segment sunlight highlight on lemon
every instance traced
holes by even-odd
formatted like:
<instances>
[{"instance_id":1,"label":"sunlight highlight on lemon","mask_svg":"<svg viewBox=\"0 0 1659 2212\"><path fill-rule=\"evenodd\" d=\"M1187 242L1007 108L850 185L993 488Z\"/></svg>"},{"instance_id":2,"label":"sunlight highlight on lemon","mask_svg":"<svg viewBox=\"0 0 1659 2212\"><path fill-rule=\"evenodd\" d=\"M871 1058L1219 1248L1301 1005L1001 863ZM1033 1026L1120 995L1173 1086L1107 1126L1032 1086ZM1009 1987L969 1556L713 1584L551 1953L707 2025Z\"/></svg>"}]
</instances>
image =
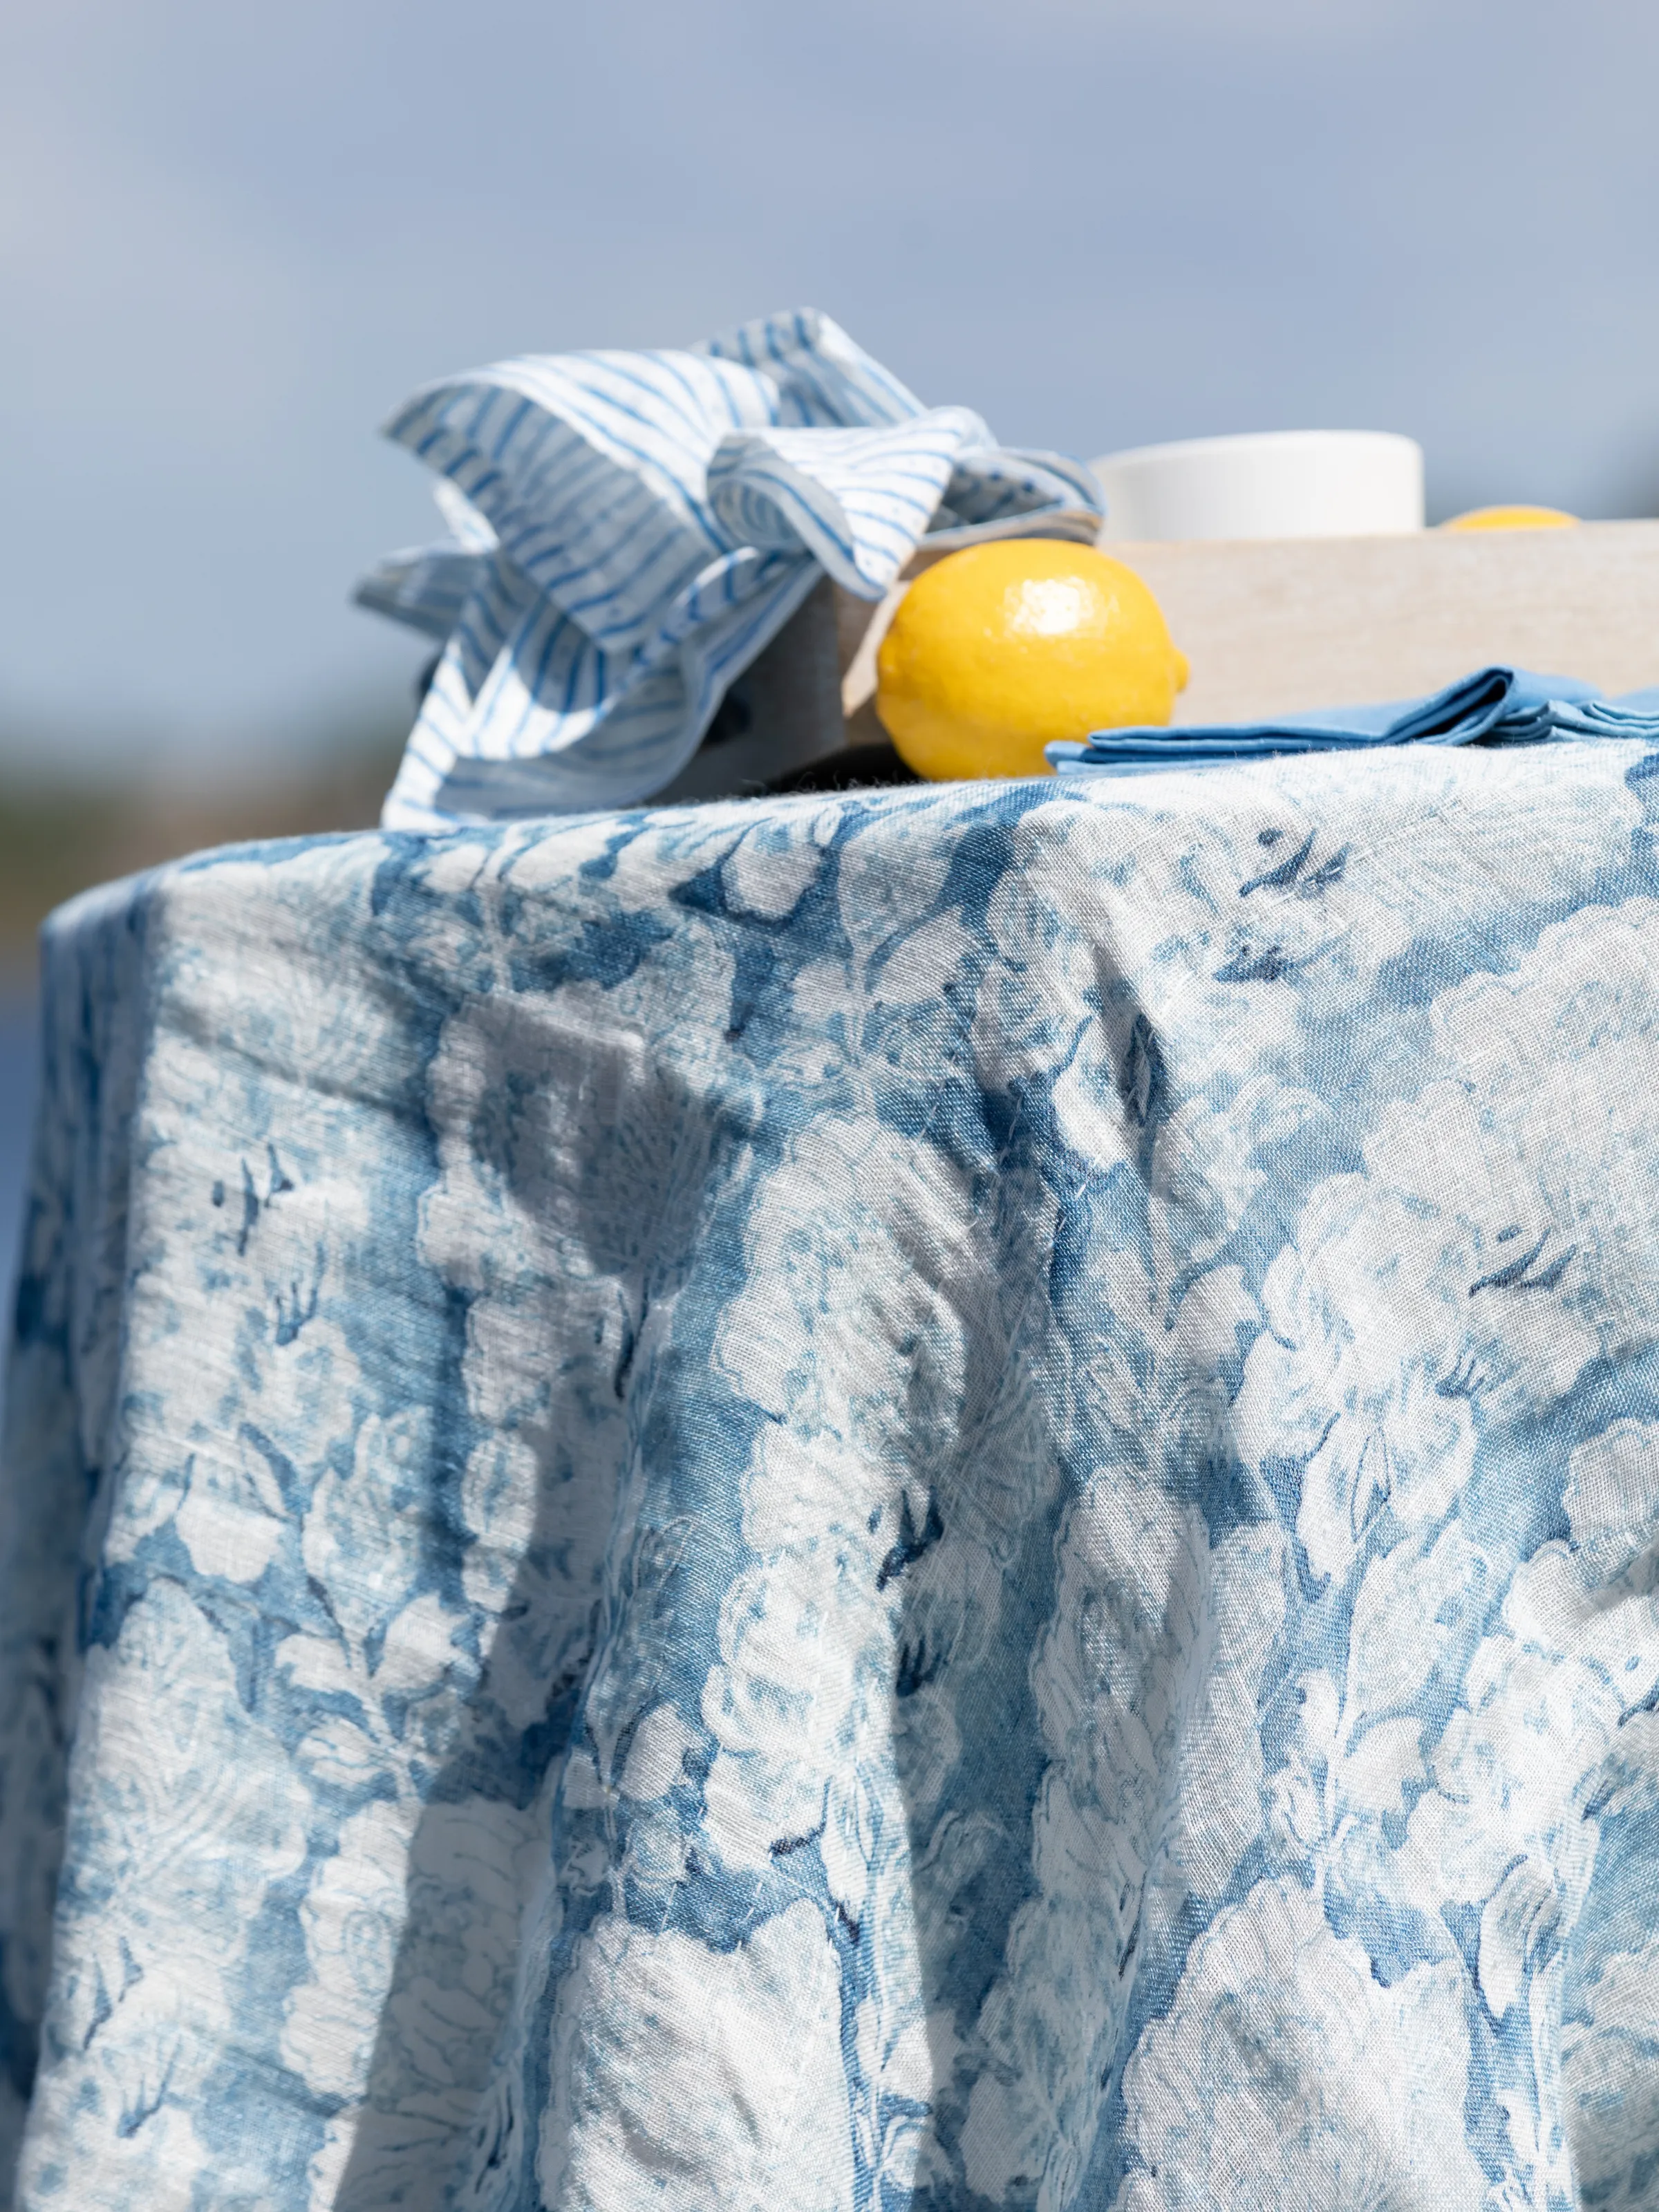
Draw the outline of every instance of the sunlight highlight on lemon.
<instances>
[{"instance_id":1,"label":"sunlight highlight on lemon","mask_svg":"<svg viewBox=\"0 0 1659 2212\"><path fill-rule=\"evenodd\" d=\"M1045 775L1044 745L1103 728L1167 725L1188 672L1152 592L1131 569L1091 547L1053 540L1017 538L968 548L945 557L912 582L884 638L878 656L877 713L901 756L916 773L932 781Z\"/></svg>"}]
</instances>

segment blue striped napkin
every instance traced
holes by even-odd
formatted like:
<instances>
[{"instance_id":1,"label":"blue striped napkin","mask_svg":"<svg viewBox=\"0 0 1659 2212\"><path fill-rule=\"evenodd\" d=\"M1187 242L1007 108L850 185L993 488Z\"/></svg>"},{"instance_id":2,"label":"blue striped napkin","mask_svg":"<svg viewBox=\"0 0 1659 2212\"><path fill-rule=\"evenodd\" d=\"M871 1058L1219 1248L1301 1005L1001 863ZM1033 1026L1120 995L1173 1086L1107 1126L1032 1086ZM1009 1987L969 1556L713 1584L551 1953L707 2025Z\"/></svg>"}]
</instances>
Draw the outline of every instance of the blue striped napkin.
<instances>
[{"instance_id":1,"label":"blue striped napkin","mask_svg":"<svg viewBox=\"0 0 1659 2212\"><path fill-rule=\"evenodd\" d=\"M1200 767L1292 754L1413 744L1462 744L1474 741L1525 743L1559 738L1659 738L1659 689L1610 699L1577 680L1495 666L1482 670L1423 700L1323 710L1262 723L1212 726L1122 728L1097 732L1084 740L1055 742L1046 748L1046 757L1058 773L1139 773L1158 769Z\"/></svg>"},{"instance_id":2,"label":"blue striped napkin","mask_svg":"<svg viewBox=\"0 0 1659 2212\"><path fill-rule=\"evenodd\" d=\"M386 828L410 830L629 805L663 788L694 752L726 690L827 574L852 594L878 600L921 541L952 545L1020 524L1093 539L1104 507L1097 483L1084 465L1054 454L998 448L981 417L963 407L927 408L825 316L809 311L762 319L692 350L521 356L421 390L388 422L386 433L435 470L447 540L387 557L356 588L359 604L429 634L444 649L382 817Z\"/></svg>"}]
</instances>

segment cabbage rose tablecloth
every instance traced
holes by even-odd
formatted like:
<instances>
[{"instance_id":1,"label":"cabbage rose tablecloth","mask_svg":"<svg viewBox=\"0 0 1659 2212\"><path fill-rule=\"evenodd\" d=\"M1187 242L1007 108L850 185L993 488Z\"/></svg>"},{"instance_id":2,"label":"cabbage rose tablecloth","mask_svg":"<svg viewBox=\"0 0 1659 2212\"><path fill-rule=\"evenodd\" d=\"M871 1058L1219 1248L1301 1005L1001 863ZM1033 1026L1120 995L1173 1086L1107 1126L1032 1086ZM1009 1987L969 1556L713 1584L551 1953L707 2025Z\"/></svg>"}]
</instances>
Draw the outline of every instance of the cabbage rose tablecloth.
<instances>
[{"instance_id":1,"label":"cabbage rose tablecloth","mask_svg":"<svg viewBox=\"0 0 1659 2212\"><path fill-rule=\"evenodd\" d=\"M1308 758L1109 781L923 788L232 850L88 896L46 939L46 1074L9 1379L0 1621L0 2035L19 2206L88 2212L570 2207L607 2212L1544 2212L1653 2204L1659 2167L1659 900L1650 749L1610 742Z\"/></svg>"}]
</instances>

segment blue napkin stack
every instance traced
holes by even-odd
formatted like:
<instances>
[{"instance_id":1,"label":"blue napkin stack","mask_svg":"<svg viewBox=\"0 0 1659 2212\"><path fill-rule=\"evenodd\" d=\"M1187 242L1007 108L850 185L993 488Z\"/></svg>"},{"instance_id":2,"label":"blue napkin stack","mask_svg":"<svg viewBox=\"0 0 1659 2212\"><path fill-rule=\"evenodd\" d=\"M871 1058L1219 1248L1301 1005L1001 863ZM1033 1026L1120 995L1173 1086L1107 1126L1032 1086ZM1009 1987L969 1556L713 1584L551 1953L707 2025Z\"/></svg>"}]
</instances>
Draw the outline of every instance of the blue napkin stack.
<instances>
[{"instance_id":1,"label":"blue napkin stack","mask_svg":"<svg viewBox=\"0 0 1659 2212\"><path fill-rule=\"evenodd\" d=\"M1531 743L1562 738L1620 738L1659 740L1659 687L1610 699L1574 679L1496 666L1484 669L1420 701L1340 708L1256 724L1187 727L1122 728L1097 732L1085 740L1057 742L1046 748L1047 758L1059 774L1132 774L1172 768L1192 768L1318 751L1360 750L1412 744Z\"/></svg>"}]
</instances>

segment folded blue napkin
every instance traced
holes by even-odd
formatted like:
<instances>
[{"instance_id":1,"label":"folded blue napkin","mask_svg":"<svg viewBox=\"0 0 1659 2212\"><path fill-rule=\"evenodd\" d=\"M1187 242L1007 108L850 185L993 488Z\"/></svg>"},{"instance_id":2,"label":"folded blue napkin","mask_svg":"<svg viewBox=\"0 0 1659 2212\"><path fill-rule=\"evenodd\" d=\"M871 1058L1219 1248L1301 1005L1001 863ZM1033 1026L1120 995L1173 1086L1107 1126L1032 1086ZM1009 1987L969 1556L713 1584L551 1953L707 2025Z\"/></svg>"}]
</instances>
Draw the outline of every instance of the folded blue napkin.
<instances>
[{"instance_id":1,"label":"folded blue napkin","mask_svg":"<svg viewBox=\"0 0 1659 2212\"><path fill-rule=\"evenodd\" d=\"M827 574L854 595L879 600L921 541L954 546L1020 524L1094 540L1104 505L1087 467L1060 456L998 447L980 416L963 407L927 408L825 316L809 311L765 318L690 350L526 356L439 382L415 394L386 431L436 471L448 539L388 557L358 586L358 602L441 641L444 649L382 818L388 829L441 830L459 823L626 805L663 788L695 750L727 689Z\"/></svg>"},{"instance_id":2,"label":"folded blue napkin","mask_svg":"<svg viewBox=\"0 0 1659 2212\"><path fill-rule=\"evenodd\" d=\"M1046 748L1048 760L1059 773L1135 773L1173 767L1197 767L1291 754L1413 744L1461 744L1475 741L1522 743L1563 738L1659 738L1659 688L1608 700L1590 686L1571 678L1491 666L1421 700L1328 709L1263 723L1213 726L1123 728L1096 732L1085 740L1057 742Z\"/></svg>"}]
</instances>

